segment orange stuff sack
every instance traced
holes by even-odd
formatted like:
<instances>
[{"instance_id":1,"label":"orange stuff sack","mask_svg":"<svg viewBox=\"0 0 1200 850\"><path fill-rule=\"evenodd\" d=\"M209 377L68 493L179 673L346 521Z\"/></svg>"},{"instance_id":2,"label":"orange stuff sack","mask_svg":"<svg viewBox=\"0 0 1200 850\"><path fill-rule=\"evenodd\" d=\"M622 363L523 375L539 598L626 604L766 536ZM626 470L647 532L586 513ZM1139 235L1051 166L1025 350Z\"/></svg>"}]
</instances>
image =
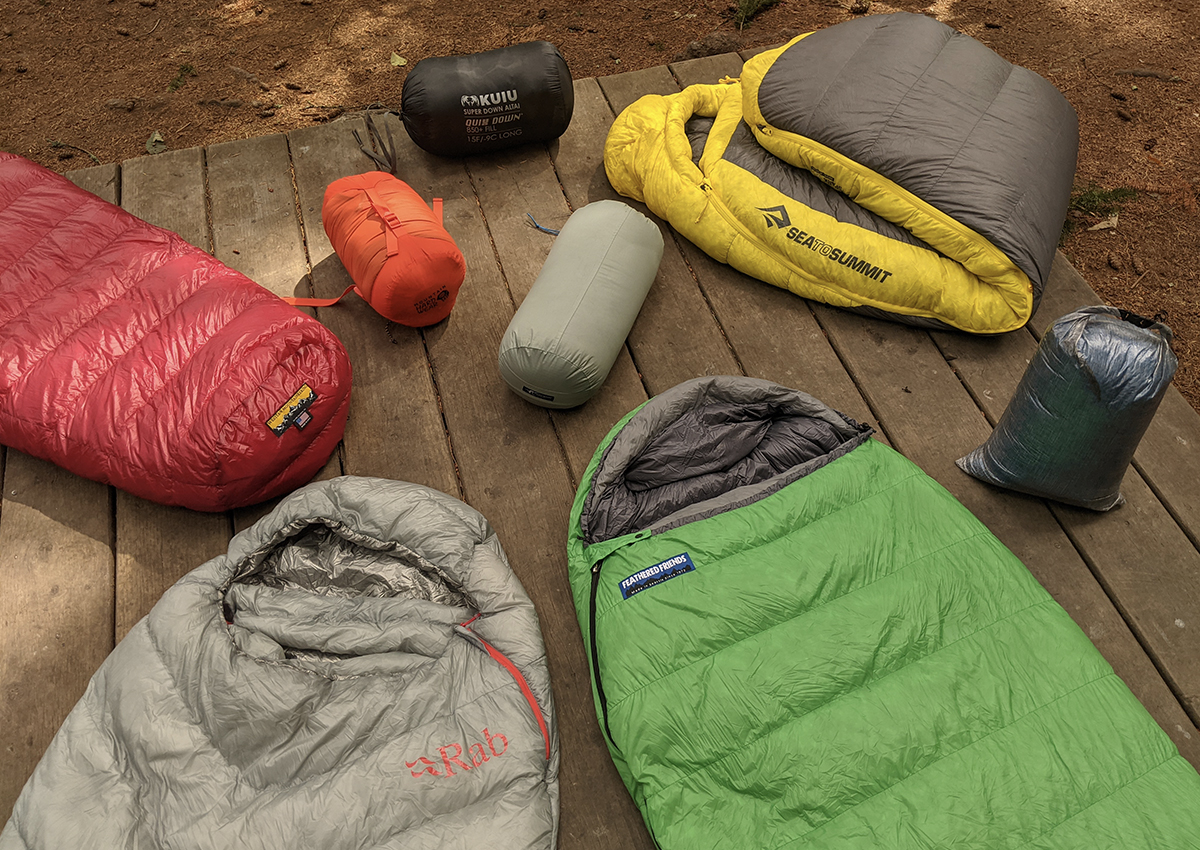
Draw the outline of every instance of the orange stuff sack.
<instances>
[{"instance_id":1,"label":"orange stuff sack","mask_svg":"<svg viewBox=\"0 0 1200 850\"><path fill-rule=\"evenodd\" d=\"M424 328L448 317L465 276L465 263L462 253L442 223L441 198L435 199L432 210L409 185L383 170L339 178L326 188L322 209L324 229L334 249L354 282L354 289L381 315L401 325ZM331 301L318 303L313 299L288 299L294 302L326 307Z\"/></svg>"}]
</instances>

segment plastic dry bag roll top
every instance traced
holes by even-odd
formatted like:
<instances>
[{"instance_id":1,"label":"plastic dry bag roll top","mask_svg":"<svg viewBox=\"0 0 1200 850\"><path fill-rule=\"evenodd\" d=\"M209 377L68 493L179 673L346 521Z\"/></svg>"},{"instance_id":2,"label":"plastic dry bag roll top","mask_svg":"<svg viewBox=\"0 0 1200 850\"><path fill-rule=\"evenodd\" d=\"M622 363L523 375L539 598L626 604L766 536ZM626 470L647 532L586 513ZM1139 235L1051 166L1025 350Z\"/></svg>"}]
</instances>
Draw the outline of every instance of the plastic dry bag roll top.
<instances>
[{"instance_id":1,"label":"plastic dry bag roll top","mask_svg":"<svg viewBox=\"0 0 1200 850\"><path fill-rule=\"evenodd\" d=\"M510 387L529 402L551 408L570 408L582 404L598 391L611 369L650 289L662 258L664 240L656 224L626 204L605 199L585 206L570 215L533 285L511 321L499 347L499 370Z\"/></svg>"},{"instance_id":2,"label":"plastic dry bag roll top","mask_svg":"<svg viewBox=\"0 0 1200 850\"><path fill-rule=\"evenodd\" d=\"M960 468L975 477L998 486L1095 510L1107 510L1124 502L1118 489L1139 443L1166 392L1178 364L1171 347L1172 333L1166 325L1113 307L1091 306L1064 315L1049 328L993 433L984 444L957 462Z\"/></svg>"},{"instance_id":3,"label":"plastic dry bag roll top","mask_svg":"<svg viewBox=\"0 0 1200 850\"><path fill-rule=\"evenodd\" d=\"M419 147L441 156L468 156L500 150L531 142L549 141L561 135L568 128L573 112L573 81L565 61L553 43L534 41L469 55L427 58L419 61L405 79L402 92L402 119L411 138Z\"/></svg>"}]
</instances>

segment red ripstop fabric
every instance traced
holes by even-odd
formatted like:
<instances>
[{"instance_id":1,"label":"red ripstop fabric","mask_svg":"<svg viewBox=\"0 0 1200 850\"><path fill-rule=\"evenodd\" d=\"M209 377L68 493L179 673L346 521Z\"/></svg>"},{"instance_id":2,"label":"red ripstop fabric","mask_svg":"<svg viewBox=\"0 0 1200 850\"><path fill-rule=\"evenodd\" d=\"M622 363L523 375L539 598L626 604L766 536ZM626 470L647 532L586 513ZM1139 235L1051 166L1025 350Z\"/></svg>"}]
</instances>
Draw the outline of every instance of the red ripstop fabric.
<instances>
[{"instance_id":1,"label":"red ripstop fabric","mask_svg":"<svg viewBox=\"0 0 1200 850\"><path fill-rule=\"evenodd\" d=\"M304 485L322 468L342 437L349 405L352 366L340 341L320 323L173 233L143 221L29 160L0 152L0 443L156 502L215 512L261 502Z\"/></svg>"},{"instance_id":2,"label":"red ripstop fabric","mask_svg":"<svg viewBox=\"0 0 1200 850\"><path fill-rule=\"evenodd\" d=\"M388 172L376 171L337 179L327 187L321 213L327 236L354 283L353 287L379 314L401 325L424 328L448 317L466 274L463 255L442 223L441 198L435 199L433 211L409 185ZM308 306L327 306L341 299L313 299L289 298L289 303Z\"/></svg>"}]
</instances>

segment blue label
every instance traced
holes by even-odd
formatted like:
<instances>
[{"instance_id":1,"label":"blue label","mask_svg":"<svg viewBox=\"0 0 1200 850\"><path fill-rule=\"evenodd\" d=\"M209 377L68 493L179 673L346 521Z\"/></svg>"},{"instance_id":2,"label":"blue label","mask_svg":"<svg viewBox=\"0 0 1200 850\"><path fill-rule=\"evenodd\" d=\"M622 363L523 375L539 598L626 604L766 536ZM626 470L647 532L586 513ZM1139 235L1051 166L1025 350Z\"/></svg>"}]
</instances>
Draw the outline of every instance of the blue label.
<instances>
[{"instance_id":1,"label":"blue label","mask_svg":"<svg viewBox=\"0 0 1200 850\"><path fill-rule=\"evenodd\" d=\"M683 574L694 571L695 567L687 552L675 556L639 571L623 580L620 584L623 599L627 599L638 592Z\"/></svg>"}]
</instances>

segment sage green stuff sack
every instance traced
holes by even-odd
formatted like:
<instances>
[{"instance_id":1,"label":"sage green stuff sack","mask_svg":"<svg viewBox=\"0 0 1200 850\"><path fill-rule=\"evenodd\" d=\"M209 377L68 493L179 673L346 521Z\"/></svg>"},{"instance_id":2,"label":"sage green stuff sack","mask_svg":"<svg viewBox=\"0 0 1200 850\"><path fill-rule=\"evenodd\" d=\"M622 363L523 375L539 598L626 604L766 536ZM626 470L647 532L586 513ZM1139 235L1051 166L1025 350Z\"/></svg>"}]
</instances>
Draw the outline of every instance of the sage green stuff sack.
<instances>
[{"instance_id":1,"label":"sage green stuff sack","mask_svg":"<svg viewBox=\"0 0 1200 850\"><path fill-rule=\"evenodd\" d=\"M595 706L613 761L662 850L1015 848L1064 849L1200 848L1200 778L1071 619L1006 548L941 486L857 424L801 392L749 378L707 377L689 381L654 398L620 421L600 444L582 480L571 515L568 550L571 587L592 669Z\"/></svg>"},{"instance_id":2,"label":"sage green stuff sack","mask_svg":"<svg viewBox=\"0 0 1200 850\"><path fill-rule=\"evenodd\" d=\"M570 408L583 404L601 388L631 329L658 271L665 245L657 224L627 205L618 201L604 200L586 205L570 215L534 283L511 321L499 346L498 367L509 388L528 401L547 408Z\"/></svg>"}]
</instances>

